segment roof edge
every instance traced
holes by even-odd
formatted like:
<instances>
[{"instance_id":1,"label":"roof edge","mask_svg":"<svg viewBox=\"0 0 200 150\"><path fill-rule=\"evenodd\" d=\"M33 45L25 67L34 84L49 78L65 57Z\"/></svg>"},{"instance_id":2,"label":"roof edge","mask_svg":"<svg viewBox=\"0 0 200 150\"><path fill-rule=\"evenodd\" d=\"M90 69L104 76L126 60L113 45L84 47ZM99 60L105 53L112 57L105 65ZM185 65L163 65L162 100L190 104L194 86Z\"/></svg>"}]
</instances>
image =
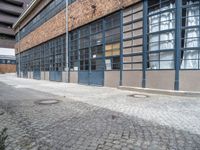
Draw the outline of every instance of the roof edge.
<instances>
[{"instance_id":1,"label":"roof edge","mask_svg":"<svg viewBox=\"0 0 200 150\"><path fill-rule=\"evenodd\" d=\"M23 21L23 20L35 7L40 1L41 0L33 0L32 2L26 10L21 14L19 18L14 24L12 28L15 29L16 29L17 25L18 26L21 21Z\"/></svg>"}]
</instances>

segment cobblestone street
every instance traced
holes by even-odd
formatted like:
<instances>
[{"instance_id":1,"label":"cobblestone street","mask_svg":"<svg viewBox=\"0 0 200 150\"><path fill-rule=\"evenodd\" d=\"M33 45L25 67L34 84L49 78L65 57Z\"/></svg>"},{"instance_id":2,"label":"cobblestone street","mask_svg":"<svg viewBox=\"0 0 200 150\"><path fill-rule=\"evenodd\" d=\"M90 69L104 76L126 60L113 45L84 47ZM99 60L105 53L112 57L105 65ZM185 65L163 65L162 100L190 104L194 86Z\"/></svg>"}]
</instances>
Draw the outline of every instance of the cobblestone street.
<instances>
[{"instance_id":1,"label":"cobblestone street","mask_svg":"<svg viewBox=\"0 0 200 150\"><path fill-rule=\"evenodd\" d=\"M148 94L148 98L136 98L129 96L133 94L145 94L136 92L124 91L118 89L102 87L94 87L72 84L16 78L13 74L0 75L0 112L4 112L0 116L0 130L7 126L8 130L8 138L7 143L8 145L7 150L87 150L162 150L200 150L200 101L199 97L186 97ZM42 100L60 100L55 104L38 104Z\"/></svg>"}]
</instances>

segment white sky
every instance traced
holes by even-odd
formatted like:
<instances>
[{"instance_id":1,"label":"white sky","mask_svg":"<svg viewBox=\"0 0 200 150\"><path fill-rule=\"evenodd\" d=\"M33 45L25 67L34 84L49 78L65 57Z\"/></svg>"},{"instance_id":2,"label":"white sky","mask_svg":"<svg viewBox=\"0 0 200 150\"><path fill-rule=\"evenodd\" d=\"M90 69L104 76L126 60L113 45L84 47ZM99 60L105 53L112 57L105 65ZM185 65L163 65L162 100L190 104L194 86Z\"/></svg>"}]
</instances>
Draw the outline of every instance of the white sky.
<instances>
[{"instance_id":1,"label":"white sky","mask_svg":"<svg viewBox=\"0 0 200 150\"><path fill-rule=\"evenodd\" d=\"M5 48L0 48L0 55L10 55L14 56L15 54L15 49Z\"/></svg>"}]
</instances>

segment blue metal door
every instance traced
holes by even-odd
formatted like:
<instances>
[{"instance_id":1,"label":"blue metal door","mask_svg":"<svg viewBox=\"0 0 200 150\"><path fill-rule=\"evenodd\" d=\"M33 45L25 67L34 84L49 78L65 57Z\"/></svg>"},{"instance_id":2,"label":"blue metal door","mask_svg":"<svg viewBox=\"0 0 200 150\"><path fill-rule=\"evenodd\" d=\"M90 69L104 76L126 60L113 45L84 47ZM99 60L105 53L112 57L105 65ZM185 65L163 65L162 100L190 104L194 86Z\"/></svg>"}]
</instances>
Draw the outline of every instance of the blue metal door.
<instances>
[{"instance_id":1,"label":"blue metal door","mask_svg":"<svg viewBox=\"0 0 200 150\"><path fill-rule=\"evenodd\" d=\"M40 80L41 78L40 65L40 60L38 59L39 60L35 60L34 63L33 75L33 79Z\"/></svg>"},{"instance_id":2,"label":"blue metal door","mask_svg":"<svg viewBox=\"0 0 200 150\"><path fill-rule=\"evenodd\" d=\"M91 71L89 73L89 85L92 85L103 86L104 82L104 65L103 58L91 58L90 65L91 63Z\"/></svg>"},{"instance_id":3,"label":"blue metal door","mask_svg":"<svg viewBox=\"0 0 200 150\"><path fill-rule=\"evenodd\" d=\"M87 61L84 62L86 63L81 63L80 69L78 75L79 79L79 83L81 84L92 85L99 86L103 86L104 84L104 67L103 58L91 58L89 63L88 61L88 67L87 65ZM81 65L84 64L84 66ZM85 70L82 70L83 69Z\"/></svg>"},{"instance_id":4,"label":"blue metal door","mask_svg":"<svg viewBox=\"0 0 200 150\"><path fill-rule=\"evenodd\" d=\"M104 72L102 71L94 71L90 73L89 76L89 85L103 86L104 82Z\"/></svg>"},{"instance_id":5,"label":"blue metal door","mask_svg":"<svg viewBox=\"0 0 200 150\"><path fill-rule=\"evenodd\" d=\"M40 69L34 69L33 74L33 79L40 80L41 78Z\"/></svg>"},{"instance_id":6,"label":"blue metal door","mask_svg":"<svg viewBox=\"0 0 200 150\"><path fill-rule=\"evenodd\" d=\"M89 72L87 71L79 71L78 75L79 77L79 83L82 84L88 84L89 82Z\"/></svg>"},{"instance_id":7,"label":"blue metal door","mask_svg":"<svg viewBox=\"0 0 200 150\"><path fill-rule=\"evenodd\" d=\"M54 81L61 82L62 80L62 71L50 71L49 75L49 79L50 81Z\"/></svg>"},{"instance_id":8,"label":"blue metal door","mask_svg":"<svg viewBox=\"0 0 200 150\"><path fill-rule=\"evenodd\" d=\"M54 71L50 71L49 74L49 79L50 81L54 81Z\"/></svg>"},{"instance_id":9,"label":"blue metal door","mask_svg":"<svg viewBox=\"0 0 200 150\"><path fill-rule=\"evenodd\" d=\"M23 70L23 78L28 78L28 71L27 70Z\"/></svg>"}]
</instances>

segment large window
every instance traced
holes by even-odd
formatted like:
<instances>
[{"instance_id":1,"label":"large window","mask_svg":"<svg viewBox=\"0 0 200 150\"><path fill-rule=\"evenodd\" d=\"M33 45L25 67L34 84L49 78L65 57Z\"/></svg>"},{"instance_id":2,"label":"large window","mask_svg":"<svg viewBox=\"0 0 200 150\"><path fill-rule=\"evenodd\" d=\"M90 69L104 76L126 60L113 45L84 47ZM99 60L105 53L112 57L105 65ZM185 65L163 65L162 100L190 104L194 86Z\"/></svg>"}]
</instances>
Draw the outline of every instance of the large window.
<instances>
[{"instance_id":1,"label":"large window","mask_svg":"<svg viewBox=\"0 0 200 150\"><path fill-rule=\"evenodd\" d=\"M175 40L175 0L150 0L152 1L148 1L148 51L148 68L151 69L174 69L174 60Z\"/></svg>"},{"instance_id":2,"label":"large window","mask_svg":"<svg viewBox=\"0 0 200 150\"><path fill-rule=\"evenodd\" d=\"M19 37L17 34L16 36L16 40L18 41L22 38L29 34L29 33L33 31L40 26L45 22L54 16L59 12L65 8L66 8L66 1L64 0L54 0L50 3L40 12L23 28L20 32L20 39Z\"/></svg>"},{"instance_id":3,"label":"large window","mask_svg":"<svg viewBox=\"0 0 200 150\"><path fill-rule=\"evenodd\" d=\"M19 59L20 61L20 67L21 71L25 72L30 71L38 70L43 71L64 71L66 64L66 39L65 35L61 35L63 36L58 37L40 45L23 52L22 53L17 55L17 65L19 70Z\"/></svg>"},{"instance_id":4,"label":"large window","mask_svg":"<svg viewBox=\"0 0 200 150\"><path fill-rule=\"evenodd\" d=\"M69 5L76 1L77 0L68 0L68 5Z\"/></svg>"},{"instance_id":5,"label":"large window","mask_svg":"<svg viewBox=\"0 0 200 150\"><path fill-rule=\"evenodd\" d=\"M91 46L90 54L91 70L104 70L103 53L103 20L98 20L100 21L97 21L91 24L90 29L90 48Z\"/></svg>"},{"instance_id":6,"label":"large window","mask_svg":"<svg viewBox=\"0 0 200 150\"><path fill-rule=\"evenodd\" d=\"M105 19L105 44L106 42L105 48L106 66L106 70L116 70L120 69L120 13L117 13L110 16Z\"/></svg>"},{"instance_id":7,"label":"large window","mask_svg":"<svg viewBox=\"0 0 200 150\"><path fill-rule=\"evenodd\" d=\"M89 32L90 26L86 26L82 27L79 31L79 43L80 59L80 70L84 71L89 70L89 55L90 39L90 30Z\"/></svg>"},{"instance_id":8,"label":"large window","mask_svg":"<svg viewBox=\"0 0 200 150\"><path fill-rule=\"evenodd\" d=\"M182 43L181 60L182 58L181 65L181 69L200 69L200 1L198 0L183 0L182 11L182 40L181 45Z\"/></svg>"},{"instance_id":9,"label":"large window","mask_svg":"<svg viewBox=\"0 0 200 150\"><path fill-rule=\"evenodd\" d=\"M69 52L70 58L70 66L71 70L78 70L78 63L80 66L79 70L85 71L88 70L104 70L105 67L107 71L108 70L116 70L120 69L120 13L116 13L112 15L102 19L96 21L88 25L82 27L71 32L70 33ZM105 58L105 63L104 60L104 56ZM77 60L79 57L79 61ZM105 65L106 62L106 67Z\"/></svg>"},{"instance_id":10,"label":"large window","mask_svg":"<svg viewBox=\"0 0 200 150\"><path fill-rule=\"evenodd\" d=\"M0 64L16 64L16 60L10 59L0 59Z\"/></svg>"},{"instance_id":11,"label":"large window","mask_svg":"<svg viewBox=\"0 0 200 150\"><path fill-rule=\"evenodd\" d=\"M142 47L143 43L142 42L143 29L142 31L143 23L143 7L142 3L138 3L138 4L124 10L123 15L123 70L141 70L142 68L142 53L143 55Z\"/></svg>"},{"instance_id":12,"label":"large window","mask_svg":"<svg viewBox=\"0 0 200 150\"><path fill-rule=\"evenodd\" d=\"M78 69L78 33L77 31L73 31L72 33L71 31L70 38L70 42L69 46L70 44L69 51L69 66L71 71L77 71Z\"/></svg>"}]
</instances>

